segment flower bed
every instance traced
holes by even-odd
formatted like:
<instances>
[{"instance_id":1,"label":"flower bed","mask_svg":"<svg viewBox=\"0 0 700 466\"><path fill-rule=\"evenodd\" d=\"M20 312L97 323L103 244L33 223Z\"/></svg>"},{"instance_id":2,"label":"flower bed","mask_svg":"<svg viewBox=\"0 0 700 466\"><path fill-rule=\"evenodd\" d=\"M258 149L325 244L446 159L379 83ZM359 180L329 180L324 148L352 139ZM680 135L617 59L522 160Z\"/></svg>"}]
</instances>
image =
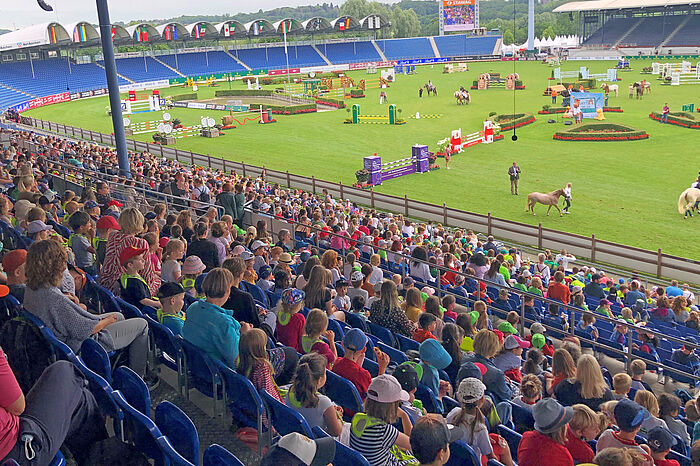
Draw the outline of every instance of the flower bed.
<instances>
[{"instance_id":1,"label":"flower bed","mask_svg":"<svg viewBox=\"0 0 700 466\"><path fill-rule=\"evenodd\" d=\"M538 111L538 114L561 114L566 113L567 107L556 106L544 105L542 110ZM622 107L604 107L603 110L604 112L615 113L623 113Z\"/></svg>"},{"instance_id":2,"label":"flower bed","mask_svg":"<svg viewBox=\"0 0 700 466\"><path fill-rule=\"evenodd\" d=\"M267 104L251 103L248 108L255 109L261 106L270 109L272 114L296 115L297 114L312 113L317 111L316 103L310 104L306 104L283 106L271 105Z\"/></svg>"},{"instance_id":3,"label":"flower bed","mask_svg":"<svg viewBox=\"0 0 700 466\"><path fill-rule=\"evenodd\" d=\"M346 106L344 100L335 99L331 98L322 98L324 99L319 99L315 100L315 103L330 106L337 108L345 108Z\"/></svg>"},{"instance_id":4,"label":"flower bed","mask_svg":"<svg viewBox=\"0 0 700 466\"><path fill-rule=\"evenodd\" d=\"M490 117L489 119L500 126L501 131L506 131L524 126L535 122L535 116L531 113L520 113L518 114L497 114Z\"/></svg>"},{"instance_id":5,"label":"flower bed","mask_svg":"<svg viewBox=\"0 0 700 466\"><path fill-rule=\"evenodd\" d=\"M648 139L649 135L645 131L636 129L625 125L609 123L590 123L580 126L576 126L562 131L558 131L553 135L553 139L567 141L627 141Z\"/></svg>"},{"instance_id":6,"label":"flower bed","mask_svg":"<svg viewBox=\"0 0 700 466\"><path fill-rule=\"evenodd\" d=\"M693 114L685 112L670 112L668 118L668 124L671 124L691 129L700 129L700 121L697 120ZM648 115L654 120L659 121L661 120L661 113L657 112L653 112Z\"/></svg>"}]
</instances>

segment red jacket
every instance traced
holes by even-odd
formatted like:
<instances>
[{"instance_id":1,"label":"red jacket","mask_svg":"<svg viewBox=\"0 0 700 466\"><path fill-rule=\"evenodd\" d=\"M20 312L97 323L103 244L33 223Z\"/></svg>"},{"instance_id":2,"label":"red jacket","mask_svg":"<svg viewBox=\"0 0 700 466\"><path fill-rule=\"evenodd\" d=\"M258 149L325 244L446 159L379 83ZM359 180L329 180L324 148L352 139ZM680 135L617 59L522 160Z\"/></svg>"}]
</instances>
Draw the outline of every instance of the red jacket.
<instances>
[{"instance_id":1,"label":"red jacket","mask_svg":"<svg viewBox=\"0 0 700 466\"><path fill-rule=\"evenodd\" d=\"M557 443L550 437L533 430L524 433L518 447L517 454L518 464L529 466L573 466L573 460L571 455L564 445Z\"/></svg>"},{"instance_id":2,"label":"red jacket","mask_svg":"<svg viewBox=\"0 0 700 466\"><path fill-rule=\"evenodd\" d=\"M549 285L547 291L547 298L561 301L565 304L569 304L571 297L570 290L566 285L552 281Z\"/></svg>"}]
</instances>

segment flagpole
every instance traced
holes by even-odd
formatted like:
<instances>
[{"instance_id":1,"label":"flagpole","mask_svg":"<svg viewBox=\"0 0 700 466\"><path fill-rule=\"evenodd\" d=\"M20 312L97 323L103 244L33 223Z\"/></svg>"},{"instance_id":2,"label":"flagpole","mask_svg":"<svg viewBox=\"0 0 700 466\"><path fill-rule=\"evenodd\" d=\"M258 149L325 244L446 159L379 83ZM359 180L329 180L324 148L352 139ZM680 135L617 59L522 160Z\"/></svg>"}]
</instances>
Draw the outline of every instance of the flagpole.
<instances>
[{"instance_id":1,"label":"flagpole","mask_svg":"<svg viewBox=\"0 0 700 466\"><path fill-rule=\"evenodd\" d=\"M286 65L288 81L289 97L290 106L292 102L292 95L291 80L289 66L289 62L287 42L287 35L286 31L287 27L286 22L283 22L284 45L286 61Z\"/></svg>"}]
</instances>

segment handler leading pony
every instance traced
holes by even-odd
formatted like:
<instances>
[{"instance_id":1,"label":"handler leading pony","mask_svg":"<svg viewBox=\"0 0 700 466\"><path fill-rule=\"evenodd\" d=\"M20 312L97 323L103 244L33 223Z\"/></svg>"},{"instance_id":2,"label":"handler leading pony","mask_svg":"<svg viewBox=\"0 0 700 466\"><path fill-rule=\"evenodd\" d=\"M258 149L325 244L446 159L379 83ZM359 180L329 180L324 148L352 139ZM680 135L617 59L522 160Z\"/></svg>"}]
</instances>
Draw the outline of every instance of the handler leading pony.
<instances>
[{"instance_id":1,"label":"handler leading pony","mask_svg":"<svg viewBox=\"0 0 700 466\"><path fill-rule=\"evenodd\" d=\"M534 206L539 203L549 206L546 213L547 217L552 207L555 207L559 212L561 217L563 215L558 205L559 199L563 194L563 188L560 188L552 192L548 193L531 192L533 193L528 194L527 199L526 212L532 212L533 216L535 215L534 210Z\"/></svg>"},{"instance_id":2,"label":"handler leading pony","mask_svg":"<svg viewBox=\"0 0 700 466\"><path fill-rule=\"evenodd\" d=\"M694 188L688 188L680 195L678 203L678 209L679 213L684 215L684 218L688 218L688 216L692 216L692 212L694 209L697 210L696 204L700 201L700 189Z\"/></svg>"}]
</instances>

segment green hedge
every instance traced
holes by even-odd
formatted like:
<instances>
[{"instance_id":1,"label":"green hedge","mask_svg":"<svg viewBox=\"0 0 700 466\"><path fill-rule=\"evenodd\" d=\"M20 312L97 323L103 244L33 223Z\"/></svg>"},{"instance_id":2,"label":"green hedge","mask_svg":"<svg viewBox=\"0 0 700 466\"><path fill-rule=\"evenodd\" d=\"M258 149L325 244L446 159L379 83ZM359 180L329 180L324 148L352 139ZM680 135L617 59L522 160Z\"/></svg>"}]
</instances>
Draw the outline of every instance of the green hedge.
<instances>
[{"instance_id":1,"label":"green hedge","mask_svg":"<svg viewBox=\"0 0 700 466\"><path fill-rule=\"evenodd\" d=\"M345 100L343 99L338 99L322 97L315 100L318 102L326 103L338 108L344 108L346 107Z\"/></svg>"},{"instance_id":2,"label":"green hedge","mask_svg":"<svg viewBox=\"0 0 700 466\"><path fill-rule=\"evenodd\" d=\"M274 91L272 90L260 89L262 90L246 89L233 89L229 90L219 90L215 91L215 97L234 96L269 96L273 95Z\"/></svg>"},{"instance_id":3,"label":"green hedge","mask_svg":"<svg viewBox=\"0 0 700 466\"><path fill-rule=\"evenodd\" d=\"M649 137L646 131L633 128L625 125L610 123L590 123L579 126L575 126L565 130L555 132L553 138L557 140L584 141L610 141L633 140L645 139Z\"/></svg>"},{"instance_id":4,"label":"green hedge","mask_svg":"<svg viewBox=\"0 0 700 466\"><path fill-rule=\"evenodd\" d=\"M579 86L583 83L584 88L593 89L597 89L597 83L596 79L580 79L574 82L562 82L562 85L568 89L569 85L573 85L574 91L578 90Z\"/></svg>"},{"instance_id":5,"label":"green hedge","mask_svg":"<svg viewBox=\"0 0 700 466\"><path fill-rule=\"evenodd\" d=\"M505 131L523 126L534 122L535 120L533 113L519 113L517 114L497 114L489 117L490 120L497 124L501 127L501 131ZM500 122L506 120L510 120L505 123Z\"/></svg>"},{"instance_id":6,"label":"green hedge","mask_svg":"<svg viewBox=\"0 0 700 466\"><path fill-rule=\"evenodd\" d=\"M290 115L314 112L317 110L316 104L307 104L289 105L285 106L281 105L271 105L267 103L249 103L249 108L253 110L257 109L261 106L265 109L269 109L275 114L281 114Z\"/></svg>"},{"instance_id":7,"label":"green hedge","mask_svg":"<svg viewBox=\"0 0 700 466\"><path fill-rule=\"evenodd\" d=\"M350 91L350 95L358 96L359 95L365 95L364 91L361 89L351 89Z\"/></svg>"},{"instance_id":8,"label":"green hedge","mask_svg":"<svg viewBox=\"0 0 700 466\"><path fill-rule=\"evenodd\" d=\"M697 120L694 115L686 112L670 112L668 118L668 122L674 124L685 127L693 129L700 129L700 121ZM661 112L652 112L649 116L653 119L660 120L661 116Z\"/></svg>"},{"instance_id":9,"label":"green hedge","mask_svg":"<svg viewBox=\"0 0 700 466\"><path fill-rule=\"evenodd\" d=\"M174 102L176 101L193 100L197 100L198 98L198 94L196 93L186 93L188 94L184 94L176 95L171 97L170 100Z\"/></svg>"}]
</instances>

